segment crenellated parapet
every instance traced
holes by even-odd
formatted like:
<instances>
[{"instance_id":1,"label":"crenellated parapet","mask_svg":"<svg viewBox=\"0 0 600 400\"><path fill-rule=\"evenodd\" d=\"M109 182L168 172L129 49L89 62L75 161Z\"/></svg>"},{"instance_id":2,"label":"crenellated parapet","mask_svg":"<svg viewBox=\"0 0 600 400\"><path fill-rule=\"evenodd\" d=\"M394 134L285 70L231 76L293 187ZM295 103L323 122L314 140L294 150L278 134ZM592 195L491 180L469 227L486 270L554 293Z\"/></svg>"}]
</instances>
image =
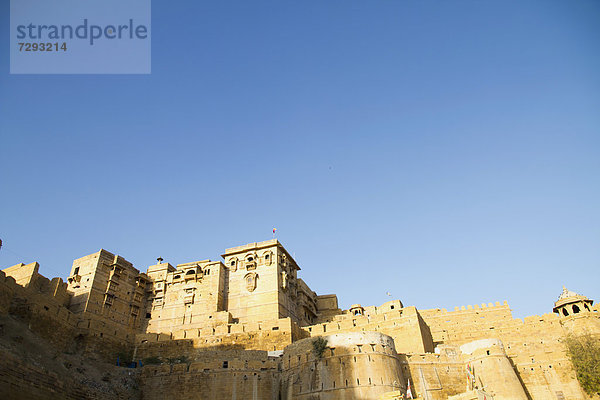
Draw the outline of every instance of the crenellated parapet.
<instances>
[{"instance_id":1,"label":"crenellated parapet","mask_svg":"<svg viewBox=\"0 0 600 400\"><path fill-rule=\"evenodd\" d=\"M60 278L48 279L38 273L38 263L30 264L20 264L0 271L0 315L9 315L28 324L29 329L53 343L58 349L65 349L70 345L69 340L75 335L78 318L70 312L67 307L70 297L65 284Z\"/></svg>"},{"instance_id":2,"label":"crenellated parapet","mask_svg":"<svg viewBox=\"0 0 600 400\"><path fill-rule=\"evenodd\" d=\"M266 321L259 323L237 324L228 324L196 329L189 329L168 333L146 333L138 334L135 339L137 352L137 357L141 359L146 357L166 355L172 356L182 351L179 345L189 349L211 348L280 351L290 344L305 337L305 333L289 318L270 321Z\"/></svg>"},{"instance_id":3,"label":"crenellated parapet","mask_svg":"<svg viewBox=\"0 0 600 400\"><path fill-rule=\"evenodd\" d=\"M350 309L361 312L347 312L337 315L328 322L302 328L312 336L320 336L341 333L376 331L388 335L394 339L399 353L420 353L433 351L433 341L428 327L415 307L404 307L400 301L390 301L379 307L364 307L358 306Z\"/></svg>"},{"instance_id":4,"label":"crenellated parapet","mask_svg":"<svg viewBox=\"0 0 600 400\"><path fill-rule=\"evenodd\" d=\"M312 400L395 398L404 394L409 383L413 394L432 400L451 398L470 399L481 394L499 399L584 398L563 344L566 335L588 333L600 336L600 306L586 297L564 289L550 313L514 319L507 301L460 306L451 311L441 308L421 310L395 299L375 307L355 304L341 311L336 295L318 295L296 274L301 268L278 240L270 240L227 249L222 261L200 260L173 265L160 259L143 274L123 257L104 250L74 260L67 282L59 278L48 279L39 274L39 263L19 264L0 272L0 317L21 321L28 329L60 351L76 352L86 357L115 361L118 353L144 364L140 379L144 399L231 398L270 398ZM467 370L475 377L466 385Z\"/></svg>"}]
</instances>

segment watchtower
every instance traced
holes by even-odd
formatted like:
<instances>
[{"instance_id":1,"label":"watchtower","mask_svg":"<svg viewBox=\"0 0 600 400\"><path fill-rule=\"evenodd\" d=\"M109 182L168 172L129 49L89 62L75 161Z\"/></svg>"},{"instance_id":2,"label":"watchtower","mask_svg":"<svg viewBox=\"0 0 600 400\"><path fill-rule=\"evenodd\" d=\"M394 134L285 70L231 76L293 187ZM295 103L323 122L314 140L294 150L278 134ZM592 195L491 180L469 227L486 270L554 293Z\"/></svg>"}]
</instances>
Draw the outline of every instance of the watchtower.
<instances>
[{"instance_id":1,"label":"watchtower","mask_svg":"<svg viewBox=\"0 0 600 400\"><path fill-rule=\"evenodd\" d=\"M593 301L584 296L571 291L563 286L563 290L557 301L554 304L553 312L557 313L561 317L565 317L583 312L589 312L591 311L590 307L593 305Z\"/></svg>"}]
</instances>

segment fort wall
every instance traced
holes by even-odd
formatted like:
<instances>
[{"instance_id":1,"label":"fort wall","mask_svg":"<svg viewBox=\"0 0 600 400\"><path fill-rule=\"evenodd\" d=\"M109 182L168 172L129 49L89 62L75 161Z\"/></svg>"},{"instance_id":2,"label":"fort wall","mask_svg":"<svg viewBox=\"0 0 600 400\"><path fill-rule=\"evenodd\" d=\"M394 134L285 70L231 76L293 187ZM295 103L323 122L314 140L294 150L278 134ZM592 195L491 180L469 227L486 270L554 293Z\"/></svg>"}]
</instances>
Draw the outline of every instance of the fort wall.
<instances>
[{"instance_id":1,"label":"fort wall","mask_svg":"<svg viewBox=\"0 0 600 400\"><path fill-rule=\"evenodd\" d=\"M141 394L144 400L161 400L167 398L176 400L279 400L279 373L274 369L258 369L235 364L227 368L220 367L206 368L212 363L197 362L188 364L165 365L158 367L144 367L141 377Z\"/></svg>"},{"instance_id":2,"label":"fort wall","mask_svg":"<svg viewBox=\"0 0 600 400\"><path fill-rule=\"evenodd\" d=\"M454 347L443 348L439 353L407 354L400 354L399 358L403 374L406 379L411 381L412 389L412 393L431 400L439 400L446 399L450 396L464 392L465 388L465 364L463 359L459 350Z\"/></svg>"},{"instance_id":3,"label":"fort wall","mask_svg":"<svg viewBox=\"0 0 600 400\"><path fill-rule=\"evenodd\" d=\"M70 311L67 305L71 296L67 289L67 285L60 278L48 279L37 273L37 269L26 268L32 275L27 287L17 284L14 278L5 274L5 270L0 272L0 315L9 315L26 324L30 330L53 345L57 351L79 351L93 358L114 361L119 353L126 354L131 352L134 336L130 330L100 315L84 314L77 314ZM23 270L8 269L8 273L14 273L24 276Z\"/></svg>"},{"instance_id":4,"label":"fort wall","mask_svg":"<svg viewBox=\"0 0 600 400\"><path fill-rule=\"evenodd\" d=\"M528 400L527 396L520 381L511 364L505 352L501 341L496 339L484 339L465 344L460 347L461 351L466 357L469 366L473 371L475 383L479 383L497 400ZM474 374L477 369L477 375Z\"/></svg>"},{"instance_id":5,"label":"fort wall","mask_svg":"<svg viewBox=\"0 0 600 400\"><path fill-rule=\"evenodd\" d=\"M55 400L69 399L86 400L98 399L133 400L139 399L135 391L130 389L135 387L135 374L110 364L102 364L99 369L97 363L79 355L75 355L70 348L66 350L56 347L56 341L52 342L41 337L38 328L31 329L31 324L12 315L0 315L0 381L0 398L9 400L16 399Z\"/></svg>"},{"instance_id":6,"label":"fort wall","mask_svg":"<svg viewBox=\"0 0 600 400\"><path fill-rule=\"evenodd\" d=\"M394 339L396 348L399 353L421 353L433 351L433 343L429 329L415 307L408 307L402 308L400 301L386 303L380 307L366 307L362 314L355 315L348 313L334 316L330 322L309 326L305 328L311 336L321 336L336 333L365 332L371 331L378 332L388 335Z\"/></svg>"},{"instance_id":7,"label":"fort wall","mask_svg":"<svg viewBox=\"0 0 600 400\"><path fill-rule=\"evenodd\" d=\"M77 319L64 305L66 289L60 278L56 278L51 281L36 273L37 269L25 268L32 273L32 279L26 279L28 286L24 287L18 284L14 278L6 275L4 271L0 271L0 311L2 315L10 315L27 324L30 330L54 344L58 349L66 349L71 343L70 339L75 336ZM16 273L22 277L19 281L23 282L23 271L9 269L8 273Z\"/></svg>"},{"instance_id":8,"label":"fort wall","mask_svg":"<svg viewBox=\"0 0 600 400\"><path fill-rule=\"evenodd\" d=\"M595 327L599 320L597 313L584 313L562 318L555 314L547 314L527 317L523 320L513 318L508 305L497 302L486 304L456 308L453 312L437 309L419 311L431 329L436 346L459 346L472 341L491 339L498 339L504 344L504 348L512 367L525 388L527 395L533 399L561 398L570 399L582 399L584 395L575 377L572 365L566 354L562 340L569 332L600 331ZM573 324L572 328L566 329L567 324Z\"/></svg>"},{"instance_id":9,"label":"fort wall","mask_svg":"<svg viewBox=\"0 0 600 400\"><path fill-rule=\"evenodd\" d=\"M289 346L284 350L282 362L282 381L281 385L282 399L366 399L372 399L394 390L405 390L405 385L396 351L391 337L375 332L354 332L329 335L323 337L327 342L327 347L322 355L316 354L313 344L315 339L303 339Z\"/></svg>"},{"instance_id":10,"label":"fort wall","mask_svg":"<svg viewBox=\"0 0 600 400\"><path fill-rule=\"evenodd\" d=\"M140 334L136 335L136 354L138 359L157 357L164 359L198 351L205 348L236 349L275 351L282 350L287 346L304 337L305 333L288 318L275 321L268 321L252 324L233 324L223 325L213 328L196 329L180 331L170 334L158 334L152 333Z\"/></svg>"},{"instance_id":11,"label":"fort wall","mask_svg":"<svg viewBox=\"0 0 600 400\"><path fill-rule=\"evenodd\" d=\"M409 379L414 393L430 400L444 399L463 394L467 397L477 395L466 388L466 365L474 365L479 391L483 388L498 399L585 399L563 345L564 337L569 334L591 333L600 337L600 307L584 297L565 290L558 303L560 313L514 319L507 302L456 307L453 312L442 309L419 310L396 300L377 306L354 305L348 310L339 310L336 295L317 296L295 273L300 268L277 241L268 241L226 250L224 263L206 260L172 266L161 262L148 268L148 274L141 273L126 260L105 250L75 260L66 284L59 277L49 280L38 273L38 263L19 264L0 272L0 314L18 320L60 352L76 352L90 359L116 361L116 357L152 363L145 366L140 379L144 398L153 399L177 392L176 399L255 399L372 399L385 394L404 393ZM323 354L316 354L313 344L316 337L325 337L328 346ZM25 375L36 374L26 364L20 363Z\"/></svg>"}]
</instances>

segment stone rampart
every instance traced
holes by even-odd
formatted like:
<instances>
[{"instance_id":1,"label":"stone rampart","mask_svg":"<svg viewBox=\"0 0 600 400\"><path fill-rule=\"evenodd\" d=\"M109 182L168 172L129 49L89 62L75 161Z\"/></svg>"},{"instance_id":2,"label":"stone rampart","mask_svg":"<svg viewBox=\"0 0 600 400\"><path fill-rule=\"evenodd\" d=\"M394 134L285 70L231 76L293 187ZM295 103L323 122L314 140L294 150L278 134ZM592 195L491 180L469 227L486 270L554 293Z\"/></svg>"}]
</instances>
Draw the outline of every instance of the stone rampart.
<instances>
[{"instance_id":1,"label":"stone rampart","mask_svg":"<svg viewBox=\"0 0 600 400\"><path fill-rule=\"evenodd\" d=\"M141 388L143 399L148 400L160 399L187 400L277 400L279 396L279 384L278 359L269 357L266 351L222 350L200 350L193 354L190 361L176 364L148 365L143 367L141 378Z\"/></svg>"},{"instance_id":2,"label":"stone rampart","mask_svg":"<svg viewBox=\"0 0 600 400\"><path fill-rule=\"evenodd\" d=\"M386 307L379 307L365 308L364 314L359 315L345 314L336 316L332 321L303 328L313 336L321 336L331 334L374 331L388 335L394 339L396 348L399 353L420 353L433 351L433 344L429 328L422 319L415 307L395 308L393 302L388 302ZM372 308L372 312L367 311Z\"/></svg>"},{"instance_id":3,"label":"stone rampart","mask_svg":"<svg viewBox=\"0 0 600 400\"><path fill-rule=\"evenodd\" d=\"M316 338L312 338L301 340L287 347L284 351L282 362L282 381L281 385L282 399L319 399L323 400L334 399L372 399L384 393L396 390L405 390L405 385L392 337L375 332L352 332L322 336L327 342L327 347L321 355L317 354L313 344Z\"/></svg>"}]
</instances>

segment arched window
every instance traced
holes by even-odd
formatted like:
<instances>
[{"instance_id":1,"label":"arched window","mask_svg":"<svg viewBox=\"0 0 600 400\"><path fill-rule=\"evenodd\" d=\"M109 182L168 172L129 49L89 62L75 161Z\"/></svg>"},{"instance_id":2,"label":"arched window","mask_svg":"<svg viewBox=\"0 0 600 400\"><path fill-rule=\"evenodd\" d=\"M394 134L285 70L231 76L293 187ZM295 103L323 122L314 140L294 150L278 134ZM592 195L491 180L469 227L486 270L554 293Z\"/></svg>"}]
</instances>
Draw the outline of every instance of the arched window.
<instances>
[{"instance_id":1,"label":"arched window","mask_svg":"<svg viewBox=\"0 0 600 400\"><path fill-rule=\"evenodd\" d=\"M573 308L573 313L575 313L575 314L580 312L580 308L576 305L573 305L572 310Z\"/></svg>"},{"instance_id":2,"label":"arched window","mask_svg":"<svg viewBox=\"0 0 600 400\"><path fill-rule=\"evenodd\" d=\"M264 261L264 264L267 265L267 266L272 264L273 257L273 253L269 250L264 252L263 252L261 256Z\"/></svg>"},{"instance_id":3,"label":"arched window","mask_svg":"<svg viewBox=\"0 0 600 400\"><path fill-rule=\"evenodd\" d=\"M254 291L256 288L258 275L252 272L253 273L249 273L244 277L246 284L246 289L250 292Z\"/></svg>"},{"instance_id":4,"label":"arched window","mask_svg":"<svg viewBox=\"0 0 600 400\"><path fill-rule=\"evenodd\" d=\"M187 275L191 275L196 273L196 270L195 269L191 269L187 271L186 274Z\"/></svg>"},{"instance_id":5,"label":"arched window","mask_svg":"<svg viewBox=\"0 0 600 400\"><path fill-rule=\"evenodd\" d=\"M566 308L562 308L564 309L562 311L564 316L568 316L568 312L567 312Z\"/></svg>"},{"instance_id":6,"label":"arched window","mask_svg":"<svg viewBox=\"0 0 600 400\"><path fill-rule=\"evenodd\" d=\"M359 307L352 307L350 310L352 315L364 315L364 311L362 307L358 306Z\"/></svg>"},{"instance_id":7,"label":"arched window","mask_svg":"<svg viewBox=\"0 0 600 400\"><path fill-rule=\"evenodd\" d=\"M251 270L256 269L257 265L257 259L259 258L256 253L249 253L251 254L246 254L244 260L244 266L247 270Z\"/></svg>"}]
</instances>

